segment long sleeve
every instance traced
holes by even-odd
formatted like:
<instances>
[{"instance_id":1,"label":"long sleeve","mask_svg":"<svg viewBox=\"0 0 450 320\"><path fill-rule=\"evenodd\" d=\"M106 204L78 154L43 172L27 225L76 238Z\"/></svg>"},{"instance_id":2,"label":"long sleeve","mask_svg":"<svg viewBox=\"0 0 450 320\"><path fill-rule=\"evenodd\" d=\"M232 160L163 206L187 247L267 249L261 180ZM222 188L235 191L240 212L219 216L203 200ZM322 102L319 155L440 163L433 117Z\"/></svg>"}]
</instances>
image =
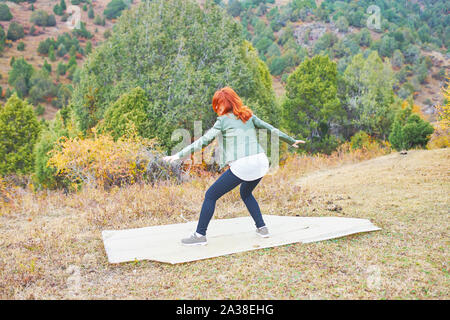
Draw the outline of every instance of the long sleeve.
<instances>
[{"instance_id":1,"label":"long sleeve","mask_svg":"<svg viewBox=\"0 0 450 320\"><path fill-rule=\"evenodd\" d=\"M266 129L272 132L270 133L274 133L273 132L277 133L281 140L282 140L291 145L297 140L276 128L260 119L254 113L252 117L254 124L256 128L262 129Z\"/></svg>"},{"instance_id":2,"label":"long sleeve","mask_svg":"<svg viewBox=\"0 0 450 320\"><path fill-rule=\"evenodd\" d=\"M215 123L212 128L211 128L201 137L195 141L191 144L181 150L177 153L175 154L178 155L180 159L181 158L185 157L186 155L194 153L194 152L199 150L203 147L209 145L214 139L221 131L221 124L219 119L217 119Z\"/></svg>"}]
</instances>

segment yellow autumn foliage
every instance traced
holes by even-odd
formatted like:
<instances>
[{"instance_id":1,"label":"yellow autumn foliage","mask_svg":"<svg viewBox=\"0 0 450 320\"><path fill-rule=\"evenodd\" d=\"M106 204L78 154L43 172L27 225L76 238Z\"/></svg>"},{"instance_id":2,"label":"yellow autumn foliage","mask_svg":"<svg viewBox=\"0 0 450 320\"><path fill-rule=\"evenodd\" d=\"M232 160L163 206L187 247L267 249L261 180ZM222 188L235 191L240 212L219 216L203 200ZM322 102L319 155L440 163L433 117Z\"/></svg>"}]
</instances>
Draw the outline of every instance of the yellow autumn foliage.
<instances>
[{"instance_id":1,"label":"yellow autumn foliage","mask_svg":"<svg viewBox=\"0 0 450 320\"><path fill-rule=\"evenodd\" d=\"M56 168L57 174L68 178L72 183L73 188L81 184L95 185L107 188L113 185L122 185L125 183L135 183L143 180L144 175L149 159L149 155L148 150L157 148L156 139L146 139L133 135L120 138L116 141L109 135L105 134L99 134L93 129L94 137L86 138L77 137L71 138L64 137L59 140L58 147L51 151L51 157L47 164Z\"/></svg>"},{"instance_id":2,"label":"yellow autumn foliage","mask_svg":"<svg viewBox=\"0 0 450 320\"><path fill-rule=\"evenodd\" d=\"M441 106L440 105L437 109L439 117L439 124L442 129L447 130L449 130L448 129L450 125L450 91L449 86L450 78L447 78L448 82L447 80L446 88L444 88L443 92L444 98L445 96L446 101L445 105Z\"/></svg>"},{"instance_id":3,"label":"yellow autumn foliage","mask_svg":"<svg viewBox=\"0 0 450 320\"><path fill-rule=\"evenodd\" d=\"M0 216L5 213L9 212L13 205L12 187L0 176Z\"/></svg>"},{"instance_id":4,"label":"yellow autumn foliage","mask_svg":"<svg viewBox=\"0 0 450 320\"><path fill-rule=\"evenodd\" d=\"M447 102L444 105L436 107L438 115L438 121L433 134L427 146L428 149L442 148L446 148L450 147L450 96L449 81L447 81L446 86L443 90L443 94ZM447 80L450 80L448 77Z\"/></svg>"}]
</instances>

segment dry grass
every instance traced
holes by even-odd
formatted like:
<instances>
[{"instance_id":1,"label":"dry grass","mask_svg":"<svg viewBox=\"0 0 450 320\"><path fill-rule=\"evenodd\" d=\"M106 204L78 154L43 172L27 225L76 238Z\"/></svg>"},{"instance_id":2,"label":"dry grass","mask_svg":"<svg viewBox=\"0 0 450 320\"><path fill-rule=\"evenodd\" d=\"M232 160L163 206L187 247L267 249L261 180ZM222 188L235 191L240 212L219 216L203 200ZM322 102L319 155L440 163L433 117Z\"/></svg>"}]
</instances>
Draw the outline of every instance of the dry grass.
<instances>
[{"instance_id":1,"label":"dry grass","mask_svg":"<svg viewBox=\"0 0 450 320\"><path fill-rule=\"evenodd\" d=\"M100 298L113 299L145 298L152 299L246 299L400 299L449 299L448 253L450 152L447 148L428 151L411 151L405 156L395 153L355 163L355 159L341 156L334 159L322 157L290 159L276 174L265 177L254 192L264 214L312 216L337 216L367 218L381 227L381 231L350 236L338 239L308 244L296 244L236 254L190 263L171 265L148 261L111 265L107 261L101 238L101 230L140 227L152 225L183 222L180 213L190 220L196 220L204 193L215 178L197 178L181 185L162 184L153 188L147 185L134 185L108 192L85 189L79 193L66 196L58 192L35 194L23 190L15 196L15 210L0 217L0 298L23 299L96 299ZM236 189L218 201L215 218L229 218L248 214Z\"/></svg>"}]
</instances>

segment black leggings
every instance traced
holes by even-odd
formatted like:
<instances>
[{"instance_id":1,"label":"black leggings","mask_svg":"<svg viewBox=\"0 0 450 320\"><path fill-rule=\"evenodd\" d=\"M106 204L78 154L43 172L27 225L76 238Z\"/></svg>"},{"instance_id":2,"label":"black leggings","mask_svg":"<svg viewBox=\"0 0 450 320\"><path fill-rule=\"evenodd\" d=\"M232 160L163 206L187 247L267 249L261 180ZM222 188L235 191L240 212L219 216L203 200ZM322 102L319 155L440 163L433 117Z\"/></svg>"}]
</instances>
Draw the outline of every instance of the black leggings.
<instances>
[{"instance_id":1,"label":"black leggings","mask_svg":"<svg viewBox=\"0 0 450 320\"><path fill-rule=\"evenodd\" d=\"M202 206L199 220L196 232L203 235L206 235L206 231L209 223L214 213L216 201L225 194L233 189L241 183L240 192L241 197L255 222L256 227L259 228L265 226L259 206L256 200L252 194L253 190L262 178L251 181L246 181L239 178L229 169L223 173L206 192L204 201Z\"/></svg>"}]
</instances>

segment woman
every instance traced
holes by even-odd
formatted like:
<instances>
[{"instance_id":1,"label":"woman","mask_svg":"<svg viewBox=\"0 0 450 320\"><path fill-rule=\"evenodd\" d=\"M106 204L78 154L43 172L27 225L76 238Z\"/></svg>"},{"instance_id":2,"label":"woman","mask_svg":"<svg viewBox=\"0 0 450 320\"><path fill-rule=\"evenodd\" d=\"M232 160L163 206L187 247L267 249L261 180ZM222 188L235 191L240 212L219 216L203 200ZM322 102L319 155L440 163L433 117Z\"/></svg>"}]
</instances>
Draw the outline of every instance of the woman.
<instances>
[{"instance_id":1,"label":"woman","mask_svg":"<svg viewBox=\"0 0 450 320\"><path fill-rule=\"evenodd\" d=\"M206 192L196 231L190 237L180 240L185 245L207 245L206 231L215 209L216 200L239 185L241 197L255 222L257 234L262 237L268 237L269 233L262 216L258 203L252 194L253 190L269 169L269 161L264 151L258 142L256 136L256 128L265 128L278 135L284 141L297 148L299 143L306 143L302 140L296 140L258 118L248 107L243 105L242 99L229 86L215 92L212 102L212 106L218 117L213 127L200 138L174 155L162 158L171 162L185 157L207 145L217 136L221 133L223 138L222 147L223 152L220 164L221 169L228 163L229 167Z\"/></svg>"}]
</instances>

